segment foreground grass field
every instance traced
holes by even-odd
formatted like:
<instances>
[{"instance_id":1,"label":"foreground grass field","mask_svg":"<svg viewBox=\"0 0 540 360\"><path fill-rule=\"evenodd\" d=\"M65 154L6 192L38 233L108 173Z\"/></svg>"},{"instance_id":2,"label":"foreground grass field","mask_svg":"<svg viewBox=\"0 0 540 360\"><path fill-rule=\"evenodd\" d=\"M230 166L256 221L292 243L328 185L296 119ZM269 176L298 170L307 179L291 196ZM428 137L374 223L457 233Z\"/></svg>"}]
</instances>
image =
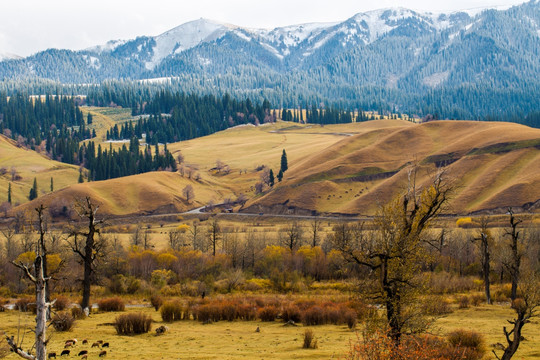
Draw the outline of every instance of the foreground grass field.
<instances>
[{"instance_id":1,"label":"foreground grass field","mask_svg":"<svg viewBox=\"0 0 540 360\"><path fill-rule=\"evenodd\" d=\"M357 340L363 326L359 324L357 331L351 331L346 326L326 325L308 327L313 330L318 343L318 349L303 349L302 344L305 327L301 325L297 327L287 327L281 322L239 321L229 322L223 321L205 325L195 321L183 321L172 323L162 323L160 315L151 308L130 308L126 312L141 312L151 315L154 321L153 329L165 324L170 330L163 335L157 337L153 330L147 334L135 336L118 336L111 324L120 313L93 313L90 318L76 322L74 329L68 332L55 332L51 330L52 336L48 351L60 352L63 348L64 341L71 338L76 338L80 341L72 351L72 357L82 350L89 350L89 358L97 358L100 350L89 347L94 341L103 340L110 343L110 347L107 351L107 358L112 359L333 359L344 358L351 343ZM485 359L493 359L493 344L504 343L502 328L513 315L507 304L489 305L460 310L436 321L431 330L433 334L444 335L455 329L464 329L473 330L485 336L487 353ZM540 325L537 318L525 327L524 339L515 359L531 360L540 358ZM33 324L34 316L16 311L0 312L0 330L16 335L18 323L27 329ZM33 340L33 333L26 333L23 347L31 346ZM82 339L88 339L89 345L82 345ZM16 355L9 355L7 359L17 359ZM261 332L255 332L258 326Z\"/></svg>"}]
</instances>

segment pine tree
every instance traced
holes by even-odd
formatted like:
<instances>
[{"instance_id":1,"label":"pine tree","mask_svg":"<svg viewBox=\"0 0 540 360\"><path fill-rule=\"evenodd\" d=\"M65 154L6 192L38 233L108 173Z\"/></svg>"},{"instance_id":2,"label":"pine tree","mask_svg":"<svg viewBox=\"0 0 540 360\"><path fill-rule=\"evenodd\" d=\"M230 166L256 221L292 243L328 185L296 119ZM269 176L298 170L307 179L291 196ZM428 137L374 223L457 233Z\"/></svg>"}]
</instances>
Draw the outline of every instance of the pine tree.
<instances>
[{"instance_id":1,"label":"pine tree","mask_svg":"<svg viewBox=\"0 0 540 360\"><path fill-rule=\"evenodd\" d=\"M50 191L53 192L54 190L53 176L52 178L51 176L50 183Z\"/></svg>"},{"instance_id":2,"label":"pine tree","mask_svg":"<svg viewBox=\"0 0 540 360\"><path fill-rule=\"evenodd\" d=\"M269 183L270 187L273 187L275 182L274 174L272 169L270 169L269 176Z\"/></svg>"},{"instance_id":3,"label":"pine tree","mask_svg":"<svg viewBox=\"0 0 540 360\"><path fill-rule=\"evenodd\" d=\"M83 175L82 173L82 169L79 169L79 174L78 183L83 183L84 181Z\"/></svg>"},{"instance_id":4,"label":"pine tree","mask_svg":"<svg viewBox=\"0 0 540 360\"><path fill-rule=\"evenodd\" d=\"M7 200L9 204L12 204L12 194L11 181L8 186L8 196Z\"/></svg>"},{"instance_id":5,"label":"pine tree","mask_svg":"<svg viewBox=\"0 0 540 360\"><path fill-rule=\"evenodd\" d=\"M280 168L280 170L277 176L278 181L281 182L283 178L283 172Z\"/></svg>"},{"instance_id":6,"label":"pine tree","mask_svg":"<svg viewBox=\"0 0 540 360\"><path fill-rule=\"evenodd\" d=\"M88 113L87 118L87 123L88 125L92 124L93 120L92 114L90 113Z\"/></svg>"},{"instance_id":7,"label":"pine tree","mask_svg":"<svg viewBox=\"0 0 540 360\"><path fill-rule=\"evenodd\" d=\"M30 199L28 200L32 200L38 197L37 179L35 177L34 180L33 186L30 190L28 198Z\"/></svg>"},{"instance_id":8,"label":"pine tree","mask_svg":"<svg viewBox=\"0 0 540 360\"><path fill-rule=\"evenodd\" d=\"M288 165L287 156L284 148L283 151L281 158L281 165L280 170L283 174L288 168Z\"/></svg>"}]
</instances>

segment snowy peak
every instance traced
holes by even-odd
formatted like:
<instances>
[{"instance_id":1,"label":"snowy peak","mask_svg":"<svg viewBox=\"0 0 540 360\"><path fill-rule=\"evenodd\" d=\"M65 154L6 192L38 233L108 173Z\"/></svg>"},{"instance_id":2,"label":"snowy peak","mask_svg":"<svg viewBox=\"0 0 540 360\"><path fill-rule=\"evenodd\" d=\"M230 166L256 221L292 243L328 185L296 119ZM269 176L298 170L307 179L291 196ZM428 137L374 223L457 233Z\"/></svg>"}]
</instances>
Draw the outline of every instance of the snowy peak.
<instances>
[{"instance_id":1,"label":"snowy peak","mask_svg":"<svg viewBox=\"0 0 540 360\"><path fill-rule=\"evenodd\" d=\"M15 60L22 59L22 57L18 55L10 53L1 53L0 51L0 61L9 60Z\"/></svg>"},{"instance_id":2,"label":"snowy peak","mask_svg":"<svg viewBox=\"0 0 540 360\"><path fill-rule=\"evenodd\" d=\"M201 19L189 22L172 29L154 38L156 43L153 49L153 56L151 61L146 64L147 69L152 69L157 65L166 57L172 54L176 54L194 47L202 43L214 41L226 34L228 32L238 27L221 23L201 18Z\"/></svg>"}]
</instances>

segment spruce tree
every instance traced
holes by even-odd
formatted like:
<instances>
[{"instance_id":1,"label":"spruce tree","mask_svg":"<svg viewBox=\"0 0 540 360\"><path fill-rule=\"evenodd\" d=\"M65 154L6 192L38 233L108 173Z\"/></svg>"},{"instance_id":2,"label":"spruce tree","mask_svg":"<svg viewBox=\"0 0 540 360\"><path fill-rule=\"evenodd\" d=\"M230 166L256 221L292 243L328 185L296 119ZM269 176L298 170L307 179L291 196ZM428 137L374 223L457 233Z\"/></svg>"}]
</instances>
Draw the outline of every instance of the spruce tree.
<instances>
[{"instance_id":1,"label":"spruce tree","mask_svg":"<svg viewBox=\"0 0 540 360\"><path fill-rule=\"evenodd\" d=\"M283 178L283 172L280 168L280 170L277 176L278 181L281 182Z\"/></svg>"},{"instance_id":2,"label":"spruce tree","mask_svg":"<svg viewBox=\"0 0 540 360\"><path fill-rule=\"evenodd\" d=\"M272 169L270 169L269 176L269 183L270 187L273 187L275 182L275 179L274 174Z\"/></svg>"},{"instance_id":3,"label":"spruce tree","mask_svg":"<svg viewBox=\"0 0 540 360\"><path fill-rule=\"evenodd\" d=\"M53 192L54 190L53 176L52 178L51 176L50 183L50 191Z\"/></svg>"},{"instance_id":4,"label":"spruce tree","mask_svg":"<svg viewBox=\"0 0 540 360\"><path fill-rule=\"evenodd\" d=\"M11 181L8 186L8 196L7 200L9 204L12 204L12 194Z\"/></svg>"},{"instance_id":5,"label":"spruce tree","mask_svg":"<svg viewBox=\"0 0 540 360\"><path fill-rule=\"evenodd\" d=\"M37 180L35 177L34 180L33 186L30 190L29 195L29 197L28 197L30 201L38 197L37 193L38 194L37 184Z\"/></svg>"},{"instance_id":6,"label":"spruce tree","mask_svg":"<svg viewBox=\"0 0 540 360\"><path fill-rule=\"evenodd\" d=\"M79 169L79 174L78 183L83 183L84 181L83 175L82 173L82 169Z\"/></svg>"},{"instance_id":7,"label":"spruce tree","mask_svg":"<svg viewBox=\"0 0 540 360\"><path fill-rule=\"evenodd\" d=\"M93 120L92 114L90 113L88 113L87 118L87 123L88 125L92 124Z\"/></svg>"},{"instance_id":8,"label":"spruce tree","mask_svg":"<svg viewBox=\"0 0 540 360\"><path fill-rule=\"evenodd\" d=\"M284 148L283 151L281 158L281 165L280 170L283 174L288 168L288 165L287 156Z\"/></svg>"}]
</instances>

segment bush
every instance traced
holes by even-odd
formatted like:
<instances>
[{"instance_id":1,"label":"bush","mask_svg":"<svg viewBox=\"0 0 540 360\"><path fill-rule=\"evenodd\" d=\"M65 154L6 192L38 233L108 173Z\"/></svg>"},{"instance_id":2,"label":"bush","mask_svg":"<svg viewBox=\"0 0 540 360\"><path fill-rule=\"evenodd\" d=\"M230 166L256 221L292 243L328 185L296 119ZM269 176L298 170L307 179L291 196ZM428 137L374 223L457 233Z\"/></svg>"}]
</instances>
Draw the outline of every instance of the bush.
<instances>
[{"instance_id":1,"label":"bush","mask_svg":"<svg viewBox=\"0 0 540 360\"><path fill-rule=\"evenodd\" d=\"M302 322L304 326L317 325L321 325L326 323L326 313L324 309L318 306L313 306L305 310L302 314Z\"/></svg>"},{"instance_id":2,"label":"bush","mask_svg":"<svg viewBox=\"0 0 540 360\"><path fill-rule=\"evenodd\" d=\"M55 310L60 311L62 311L69 307L70 303L71 303L67 297L63 296L58 296L54 305Z\"/></svg>"},{"instance_id":3,"label":"bush","mask_svg":"<svg viewBox=\"0 0 540 360\"><path fill-rule=\"evenodd\" d=\"M282 316L281 314L282 319L286 322L292 321L296 323L300 322L301 320L301 313L299 308L295 305L289 305L283 309Z\"/></svg>"},{"instance_id":4,"label":"bush","mask_svg":"<svg viewBox=\"0 0 540 360\"><path fill-rule=\"evenodd\" d=\"M55 330L58 331L70 331L73 326L75 322L75 318L68 312L59 312L51 319L51 323Z\"/></svg>"},{"instance_id":5,"label":"bush","mask_svg":"<svg viewBox=\"0 0 540 360\"><path fill-rule=\"evenodd\" d=\"M184 315L184 309L181 303L177 301L171 301L162 305L160 309L160 313L163 321L168 322L178 321L187 318Z\"/></svg>"},{"instance_id":6,"label":"bush","mask_svg":"<svg viewBox=\"0 0 540 360\"><path fill-rule=\"evenodd\" d=\"M303 348L306 349L315 349L318 347L317 342L318 341L314 338L314 334L312 329L306 329L304 333Z\"/></svg>"},{"instance_id":7,"label":"bush","mask_svg":"<svg viewBox=\"0 0 540 360\"><path fill-rule=\"evenodd\" d=\"M252 321L256 319L257 317L257 312L256 308L252 305L246 304L242 304L238 306L237 311L237 315L239 319L246 321Z\"/></svg>"},{"instance_id":8,"label":"bush","mask_svg":"<svg viewBox=\"0 0 540 360\"><path fill-rule=\"evenodd\" d=\"M151 304L157 312L163 303L163 299L161 296L154 294L155 295L151 295L150 300Z\"/></svg>"},{"instance_id":9,"label":"bush","mask_svg":"<svg viewBox=\"0 0 540 360\"><path fill-rule=\"evenodd\" d=\"M453 346L458 347L464 347L478 353L479 356L478 359L482 358L485 351L484 346L484 340L482 335L476 332L463 329L458 329L448 334L447 339L449 343Z\"/></svg>"},{"instance_id":10,"label":"bush","mask_svg":"<svg viewBox=\"0 0 540 360\"><path fill-rule=\"evenodd\" d=\"M35 306L35 300L29 297L24 297L26 298L21 298L16 301L15 306L19 311L26 312L32 311Z\"/></svg>"},{"instance_id":11,"label":"bush","mask_svg":"<svg viewBox=\"0 0 540 360\"><path fill-rule=\"evenodd\" d=\"M458 303L459 303L459 307L460 309L464 309L469 308L470 304L469 297L464 295L460 297Z\"/></svg>"},{"instance_id":12,"label":"bush","mask_svg":"<svg viewBox=\"0 0 540 360\"><path fill-rule=\"evenodd\" d=\"M356 311L352 310L353 309L349 309L344 312L343 317L349 329L354 330L357 324L357 319L358 317Z\"/></svg>"},{"instance_id":13,"label":"bush","mask_svg":"<svg viewBox=\"0 0 540 360\"><path fill-rule=\"evenodd\" d=\"M83 319L87 316L84 313L84 312L80 306L78 305L71 308L71 315L76 319Z\"/></svg>"},{"instance_id":14,"label":"bush","mask_svg":"<svg viewBox=\"0 0 540 360\"><path fill-rule=\"evenodd\" d=\"M117 297L112 297L114 298L108 298L102 299L98 301L98 306L100 311L108 312L123 311L125 310L125 304L123 300L121 298Z\"/></svg>"},{"instance_id":15,"label":"bush","mask_svg":"<svg viewBox=\"0 0 540 360\"><path fill-rule=\"evenodd\" d=\"M116 330L118 335L129 335L146 333L151 330L151 326L152 320L150 316L142 313L130 313L128 314L120 315L115 319L114 326Z\"/></svg>"},{"instance_id":16,"label":"bush","mask_svg":"<svg viewBox=\"0 0 540 360\"><path fill-rule=\"evenodd\" d=\"M261 320L262 321L268 322L275 321L278 315L278 308L272 305L270 306L266 306L258 310L258 316Z\"/></svg>"},{"instance_id":17,"label":"bush","mask_svg":"<svg viewBox=\"0 0 540 360\"><path fill-rule=\"evenodd\" d=\"M452 313L452 310L448 301L439 297L434 297L429 299L424 304L423 311L425 315L432 316L439 316L446 315Z\"/></svg>"},{"instance_id":18,"label":"bush","mask_svg":"<svg viewBox=\"0 0 540 360\"><path fill-rule=\"evenodd\" d=\"M484 302L485 300L485 296L483 295L477 294L475 295L471 295L470 297L470 301L473 306L478 306Z\"/></svg>"}]
</instances>

